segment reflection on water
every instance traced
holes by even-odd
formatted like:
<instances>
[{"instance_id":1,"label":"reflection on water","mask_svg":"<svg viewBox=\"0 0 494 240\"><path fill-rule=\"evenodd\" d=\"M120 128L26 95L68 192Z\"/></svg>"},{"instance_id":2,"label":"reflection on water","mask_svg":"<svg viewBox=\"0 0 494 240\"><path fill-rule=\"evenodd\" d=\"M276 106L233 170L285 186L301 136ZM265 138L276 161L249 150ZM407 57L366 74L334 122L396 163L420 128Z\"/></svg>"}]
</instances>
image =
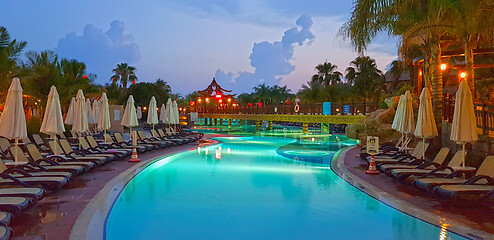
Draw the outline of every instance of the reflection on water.
<instances>
[{"instance_id":1,"label":"reflection on water","mask_svg":"<svg viewBox=\"0 0 494 240\"><path fill-rule=\"evenodd\" d=\"M150 166L130 181L116 202L107 222L107 240L124 239L359 239L424 239L439 238L443 234L452 239L463 239L458 236L399 212L364 194L336 176L328 166L293 160L277 154L277 149L297 141L291 138L249 137L240 138L220 138L223 144L186 152L166 158ZM161 161L169 161L167 165L160 164ZM307 152L311 149L302 147ZM133 227L128 227L131 220ZM370 229L365 231L355 229Z\"/></svg>"}]
</instances>

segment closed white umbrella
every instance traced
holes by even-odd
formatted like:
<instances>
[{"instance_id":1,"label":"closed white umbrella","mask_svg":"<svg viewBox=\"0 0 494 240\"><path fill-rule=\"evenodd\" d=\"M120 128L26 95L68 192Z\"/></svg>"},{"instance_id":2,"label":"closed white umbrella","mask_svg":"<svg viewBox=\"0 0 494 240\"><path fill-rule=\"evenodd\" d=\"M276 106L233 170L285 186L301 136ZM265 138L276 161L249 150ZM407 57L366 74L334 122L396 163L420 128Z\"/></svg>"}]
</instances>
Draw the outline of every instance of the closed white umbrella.
<instances>
[{"instance_id":1,"label":"closed white umbrella","mask_svg":"<svg viewBox=\"0 0 494 240\"><path fill-rule=\"evenodd\" d=\"M74 106L76 102L76 101L74 97L72 97L70 102L68 110L66 114L65 122L64 123L68 125L72 125L73 124L74 112Z\"/></svg>"},{"instance_id":2,"label":"closed white umbrella","mask_svg":"<svg viewBox=\"0 0 494 240\"><path fill-rule=\"evenodd\" d=\"M401 146L405 147L408 144L409 140L407 135L413 132L414 128L414 117L412 103L412 99L411 95L408 90L404 95L401 96L398 105L395 115L395 117L393 121L392 128L400 132L405 135L404 144Z\"/></svg>"},{"instance_id":3,"label":"closed white umbrella","mask_svg":"<svg viewBox=\"0 0 494 240\"><path fill-rule=\"evenodd\" d=\"M458 89L456 94L456 98L454 112L452 127L450 138L451 140L463 145L463 167L465 167L465 144L468 142L473 142L478 140L477 128L472 97L472 95L468 85L465 81L461 81Z\"/></svg>"},{"instance_id":4,"label":"closed white umbrella","mask_svg":"<svg viewBox=\"0 0 494 240\"><path fill-rule=\"evenodd\" d=\"M55 86L51 86L47 101L45 112L40 130L40 132L50 135L56 142L56 135L61 134L65 131L60 104L59 97L57 90ZM55 154L59 154L56 151Z\"/></svg>"},{"instance_id":5,"label":"closed white umbrella","mask_svg":"<svg viewBox=\"0 0 494 240\"><path fill-rule=\"evenodd\" d=\"M132 95L130 95L128 99L121 122L121 126L122 125L129 128L130 129L129 133L130 132L133 142L134 146L136 144L136 140L132 132L132 127L138 126L138 121L136 113L136 109L134 104L134 100Z\"/></svg>"},{"instance_id":6,"label":"closed white umbrella","mask_svg":"<svg viewBox=\"0 0 494 240\"><path fill-rule=\"evenodd\" d=\"M427 87L424 87L420 96L420 103L419 110L417 118L417 123L414 134L415 136L423 139L423 146L425 146L425 138L432 138L438 135L437 129L433 114L431 96ZM425 160L425 147L423 147L423 157Z\"/></svg>"},{"instance_id":7,"label":"closed white umbrella","mask_svg":"<svg viewBox=\"0 0 494 240\"><path fill-rule=\"evenodd\" d=\"M92 107L91 103L89 99L86 99L86 112L87 120L88 124L92 124L96 123L96 122L93 116Z\"/></svg>"},{"instance_id":8,"label":"closed white umbrella","mask_svg":"<svg viewBox=\"0 0 494 240\"><path fill-rule=\"evenodd\" d=\"M165 123L166 115L166 109L165 104L162 104L160 108L159 120L163 122L164 123Z\"/></svg>"},{"instance_id":9,"label":"closed white umbrella","mask_svg":"<svg viewBox=\"0 0 494 240\"><path fill-rule=\"evenodd\" d=\"M99 118L100 105L100 101L98 100L94 100L92 106L92 112L93 118L95 123L97 123Z\"/></svg>"},{"instance_id":10,"label":"closed white umbrella","mask_svg":"<svg viewBox=\"0 0 494 240\"><path fill-rule=\"evenodd\" d=\"M138 120L142 119L142 109L139 105L136 110L136 115Z\"/></svg>"},{"instance_id":11,"label":"closed white umbrella","mask_svg":"<svg viewBox=\"0 0 494 240\"><path fill-rule=\"evenodd\" d=\"M179 113L177 101L176 99L174 102L173 100L173 124L179 124Z\"/></svg>"},{"instance_id":12,"label":"closed white umbrella","mask_svg":"<svg viewBox=\"0 0 494 240\"><path fill-rule=\"evenodd\" d=\"M79 89L76 96L76 102L74 106L74 114L72 130L73 131L77 133L83 133L89 130L88 124L86 107L86 103L85 98L81 89Z\"/></svg>"},{"instance_id":13,"label":"closed white umbrella","mask_svg":"<svg viewBox=\"0 0 494 240\"><path fill-rule=\"evenodd\" d=\"M24 110L23 105L23 91L19 80L16 76L13 80L8 90L6 99L5 104L4 110L0 118L0 136L10 139L15 139L15 149L14 158L17 162L17 152L18 140L22 138L27 137L27 130Z\"/></svg>"},{"instance_id":14,"label":"closed white umbrella","mask_svg":"<svg viewBox=\"0 0 494 240\"><path fill-rule=\"evenodd\" d=\"M167 101L166 106L166 110L165 119L164 123L169 124L171 124L171 118L173 115L173 107L172 100L169 98Z\"/></svg>"},{"instance_id":15,"label":"closed white umbrella","mask_svg":"<svg viewBox=\"0 0 494 240\"><path fill-rule=\"evenodd\" d=\"M105 135L106 135L106 131L110 129L111 127L110 117L108 99L105 92L103 92L101 97L99 101L100 102L99 106L98 123L98 129L103 130ZM105 140L106 142L106 137Z\"/></svg>"},{"instance_id":16,"label":"closed white umbrella","mask_svg":"<svg viewBox=\"0 0 494 240\"><path fill-rule=\"evenodd\" d=\"M157 105L156 100L154 96L152 96L152 97L149 104L148 109L147 124L151 124L154 131L154 125L157 124L158 124L158 120L157 109L156 111Z\"/></svg>"}]
</instances>

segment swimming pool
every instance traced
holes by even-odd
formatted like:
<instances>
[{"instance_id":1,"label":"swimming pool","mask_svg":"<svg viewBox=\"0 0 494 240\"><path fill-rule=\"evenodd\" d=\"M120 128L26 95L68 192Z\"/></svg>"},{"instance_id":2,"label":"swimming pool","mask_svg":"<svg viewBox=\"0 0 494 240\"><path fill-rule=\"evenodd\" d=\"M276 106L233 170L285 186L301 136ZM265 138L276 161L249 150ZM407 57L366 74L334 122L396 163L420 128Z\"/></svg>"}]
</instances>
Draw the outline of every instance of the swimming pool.
<instances>
[{"instance_id":1,"label":"swimming pool","mask_svg":"<svg viewBox=\"0 0 494 240\"><path fill-rule=\"evenodd\" d=\"M284 157L277 153L277 149L296 142L292 139L268 137L221 137L222 144L193 150L165 158L151 165L131 180L119 196L108 217L106 225L106 240L125 239L359 239L463 239L461 236L448 232L398 211L365 194L338 177L327 165L313 164ZM303 154L303 149L298 149L294 154Z\"/></svg>"}]
</instances>

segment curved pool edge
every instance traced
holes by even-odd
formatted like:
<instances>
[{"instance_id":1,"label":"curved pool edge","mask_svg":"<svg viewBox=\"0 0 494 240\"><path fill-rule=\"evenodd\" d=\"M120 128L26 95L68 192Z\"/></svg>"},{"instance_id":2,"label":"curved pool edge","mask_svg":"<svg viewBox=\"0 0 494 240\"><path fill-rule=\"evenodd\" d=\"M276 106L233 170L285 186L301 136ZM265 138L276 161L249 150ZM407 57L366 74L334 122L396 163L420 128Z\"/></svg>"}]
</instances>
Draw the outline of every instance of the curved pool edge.
<instances>
[{"instance_id":1,"label":"curved pool edge","mask_svg":"<svg viewBox=\"0 0 494 240\"><path fill-rule=\"evenodd\" d=\"M444 218L420 208L419 208L384 191L367 182L359 177L348 171L344 165L344 161L347 153L352 149L358 146L351 146L340 150L336 153L331 162L331 168L335 174L356 188L377 200L395 209L413 217L438 227L441 228L441 222L445 222L449 224L448 231L455 233L469 239L488 239L492 238L492 234L486 232L481 230L469 227L454 220Z\"/></svg>"},{"instance_id":2,"label":"curved pool edge","mask_svg":"<svg viewBox=\"0 0 494 240\"><path fill-rule=\"evenodd\" d=\"M106 220L115 202L129 181L130 181L137 175L155 162L172 155L186 151L188 150L174 150L163 155L154 157L148 160L140 162L121 173L112 179L97 193L80 214L73 226L71 231L69 240L105 240L105 234ZM212 141L190 149L196 149L200 147L216 145L221 143L221 141L215 140L210 140Z\"/></svg>"}]
</instances>

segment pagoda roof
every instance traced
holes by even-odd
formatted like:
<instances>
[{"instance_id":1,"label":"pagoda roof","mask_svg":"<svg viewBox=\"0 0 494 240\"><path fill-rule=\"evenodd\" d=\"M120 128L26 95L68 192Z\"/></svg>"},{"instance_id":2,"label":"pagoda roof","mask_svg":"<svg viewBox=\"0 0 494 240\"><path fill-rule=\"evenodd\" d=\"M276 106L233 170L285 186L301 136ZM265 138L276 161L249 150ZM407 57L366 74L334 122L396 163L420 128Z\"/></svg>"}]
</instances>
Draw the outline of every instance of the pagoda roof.
<instances>
[{"instance_id":1,"label":"pagoda roof","mask_svg":"<svg viewBox=\"0 0 494 240\"><path fill-rule=\"evenodd\" d=\"M227 90L222 88L216 81L214 77L210 85L205 89L201 91L198 91L199 94L203 96L212 96L213 94L212 95L213 91L215 93L214 95L218 94L222 94L222 95L227 97L230 96L232 97L236 95L237 94L226 94L232 92L231 90Z\"/></svg>"}]
</instances>

